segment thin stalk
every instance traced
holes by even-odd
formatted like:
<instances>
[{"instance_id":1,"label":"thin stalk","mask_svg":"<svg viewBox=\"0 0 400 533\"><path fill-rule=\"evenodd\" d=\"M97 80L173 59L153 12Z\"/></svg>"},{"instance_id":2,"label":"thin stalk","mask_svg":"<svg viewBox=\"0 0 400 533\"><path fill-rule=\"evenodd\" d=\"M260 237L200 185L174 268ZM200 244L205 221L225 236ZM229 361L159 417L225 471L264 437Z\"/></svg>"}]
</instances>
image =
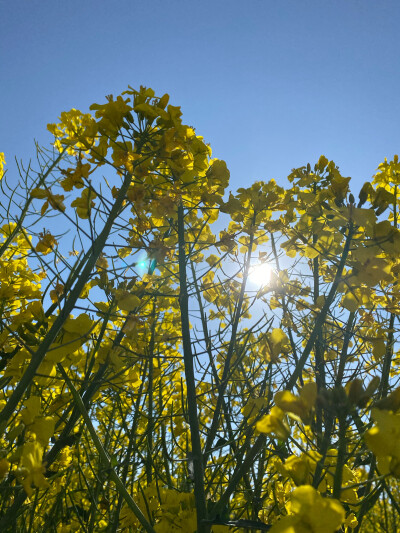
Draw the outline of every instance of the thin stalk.
<instances>
[{"instance_id":1,"label":"thin stalk","mask_svg":"<svg viewBox=\"0 0 400 533\"><path fill-rule=\"evenodd\" d=\"M155 329L156 319L155 306L155 302L154 300L151 316L151 336L149 344L149 349L148 358L149 362L148 397L148 409L147 432L146 439L147 443L146 474L148 486L152 481L152 465L153 443L154 420L153 389L154 359Z\"/></svg>"},{"instance_id":2,"label":"thin stalk","mask_svg":"<svg viewBox=\"0 0 400 533\"><path fill-rule=\"evenodd\" d=\"M128 492L125 486L112 466L111 461L98 436L87 411L84 405L81 397L61 364L60 363L56 365L66 382L70 390L75 402L88 429L90 435L102 462L109 472L110 473L110 477L114 482L118 491L123 497L129 508L135 515L147 533L155 533L154 529L144 516L142 512Z\"/></svg>"},{"instance_id":3,"label":"thin stalk","mask_svg":"<svg viewBox=\"0 0 400 533\"><path fill-rule=\"evenodd\" d=\"M353 225L351 222L350 224L343 251L333 283L322 308L316 319L313 331L311 333L300 359L287 383L287 389L292 390L301 374L304 366L316 341L336 294L338 286L342 278L342 274L345 266L353 234Z\"/></svg>"},{"instance_id":4,"label":"thin stalk","mask_svg":"<svg viewBox=\"0 0 400 533\"><path fill-rule=\"evenodd\" d=\"M126 483L129 471L129 467L135 462L131 460L134 449L134 445L136 441L136 435L140 412L140 405L144 384L142 380L139 388L134 410L134 415L129 435L129 440L126 452L126 455L123 462L122 479L123 484L126 485ZM124 498L120 493L116 509L110 522L110 533L114 533L117 531L119 523L119 518ZM147 360L144 363L143 375L147 370ZM134 465L131 469L134 470ZM131 476L134 476L133 472Z\"/></svg>"},{"instance_id":5,"label":"thin stalk","mask_svg":"<svg viewBox=\"0 0 400 533\"><path fill-rule=\"evenodd\" d=\"M342 484L343 474L343 468L345 463L346 447L347 442L346 441L347 416L343 408L339 414L339 420L338 443L338 450L336 467L334 476L333 491L333 497L340 500Z\"/></svg>"},{"instance_id":6,"label":"thin stalk","mask_svg":"<svg viewBox=\"0 0 400 533\"><path fill-rule=\"evenodd\" d=\"M5 241L0 247L0 258L9 247L10 244L16 236L21 229L23 221L28 211L29 207L33 200L33 197L30 196L27 200L22 211L20 216L13 230ZM39 178L38 182L33 184L40 187L45 181L48 176L56 166L60 162L66 152L65 148L59 155L51 164L45 173ZM29 169L27 172L29 173Z\"/></svg>"},{"instance_id":7,"label":"thin stalk","mask_svg":"<svg viewBox=\"0 0 400 533\"><path fill-rule=\"evenodd\" d=\"M251 254L254 237L253 232L251 232L248 247L248 253L244 269L243 280L232 323L232 328L230 342L228 348L222 376L219 387L219 392L210 429L206 440L204 456L206 462L212 448L215 437L217 433L219 424L221 411L223 404L223 399L229 379L230 367L231 360L233 355L237 340L237 332L243 304L245 292L246 282L251 262ZM253 225L255 220L255 212L253 218Z\"/></svg>"},{"instance_id":8,"label":"thin stalk","mask_svg":"<svg viewBox=\"0 0 400 533\"><path fill-rule=\"evenodd\" d=\"M39 367L43 361L51 345L55 340L65 321L69 316L75 305L85 285L90 277L92 271L103 249L107 239L111 231L114 221L120 213L128 188L131 182L131 175L127 174L111 211L108 219L102 231L92 245L92 253L87 262L81 274L64 305L52 326L44 338L38 350L34 353L28 366L0 414L0 434L3 434L7 426L8 421L15 411L19 402L22 398L33 379Z\"/></svg>"},{"instance_id":9,"label":"thin stalk","mask_svg":"<svg viewBox=\"0 0 400 533\"><path fill-rule=\"evenodd\" d=\"M179 253L178 257L179 265L179 281L180 287L179 300L181 319L183 352L184 366L187 390L187 395L188 413L191 437L194 481L194 493L196 504L198 533L208 533L210 528L201 522L207 518L207 511L204 484L204 473L197 405L196 387L194 371L193 356L191 344L189 316L188 293L187 286L185 237L184 212L182 200L178 207L178 239Z\"/></svg>"},{"instance_id":10,"label":"thin stalk","mask_svg":"<svg viewBox=\"0 0 400 533\"><path fill-rule=\"evenodd\" d=\"M235 470L229 483L228 486L217 503L212 507L212 516L216 517L221 514L228 505L231 494L236 490L241 479L249 470L253 464L254 460L257 456L265 447L267 439L265 435L260 435L250 449L243 462L239 464Z\"/></svg>"},{"instance_id":11,"label":"thin stalk","mask_svg":"<svg viewBox=\"0 0 400 533\"><path fill-rule=\"evenodd\" d=\"M354 323L354 320L356 313L352 311L349 315L344 336L342 349L339 361L339 366L337 376L335 382L335 386L338 387L342 385L344 374L345 366L347 358L348 353L347 353L349 345L352 335Z\"/></svg>"}]
</instances>

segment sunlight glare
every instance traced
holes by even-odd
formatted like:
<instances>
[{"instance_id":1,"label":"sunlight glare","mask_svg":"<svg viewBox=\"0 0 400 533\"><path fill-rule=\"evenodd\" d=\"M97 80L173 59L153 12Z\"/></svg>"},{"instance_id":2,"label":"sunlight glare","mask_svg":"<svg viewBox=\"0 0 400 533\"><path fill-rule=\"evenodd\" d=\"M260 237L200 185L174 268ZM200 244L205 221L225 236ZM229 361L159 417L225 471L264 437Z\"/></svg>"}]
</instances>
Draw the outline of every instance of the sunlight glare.
<instances>
[{"instance_id":1,"label":"sunlight glare","mask_svg":"<svg viewBox=\"0 0 400 533\"><path fill-rule=\"evenodd\" d=\"M254 265L250 268L249 275L249 279L251 282L260 286L266 285L270 281L272 272L272 266L267 263L262 263Z\"/></svg>"}]
</instances>

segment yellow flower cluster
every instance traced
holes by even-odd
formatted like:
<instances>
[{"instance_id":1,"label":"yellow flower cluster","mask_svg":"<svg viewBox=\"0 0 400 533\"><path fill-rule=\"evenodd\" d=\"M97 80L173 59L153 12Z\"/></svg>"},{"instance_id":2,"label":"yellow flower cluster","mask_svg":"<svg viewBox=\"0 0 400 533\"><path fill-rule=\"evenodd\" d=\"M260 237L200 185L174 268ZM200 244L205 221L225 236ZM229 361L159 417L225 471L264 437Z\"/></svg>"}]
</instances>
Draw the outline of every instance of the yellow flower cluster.
<instances>
[{"instance_id":1,"label":"yellow flower cluster","mask_svg":"<svg viewBox=\"0 0 400 533\"><path fill-rule=\"evenodd\" d=\"M303 485L295 489L292 494L290 502L288 506L289 515L278 521L271 529L271 533L334 533L343 524L345 517L345 512L343 508L337 500L328 498L323 498L319 492L310 485Z\"/></svg>"}]
</instances>

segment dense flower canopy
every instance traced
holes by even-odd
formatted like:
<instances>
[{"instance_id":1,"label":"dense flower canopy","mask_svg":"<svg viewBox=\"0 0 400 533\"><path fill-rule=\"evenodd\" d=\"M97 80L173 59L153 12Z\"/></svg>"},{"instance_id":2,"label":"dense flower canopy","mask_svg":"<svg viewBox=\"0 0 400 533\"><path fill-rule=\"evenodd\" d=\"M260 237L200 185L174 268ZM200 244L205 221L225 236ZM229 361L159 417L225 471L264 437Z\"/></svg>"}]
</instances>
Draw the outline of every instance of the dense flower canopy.
<instances>
[{"instance_id":1,"label":"dense flower canopy","mask_svg":"<svg viewBox=\"0 0 400 533\"><path fill-rule=\"evenodd\" d=\"M395 443L400 431L400 395L398 363L400 238L398 225L400 166L397 156L379 165L377 173L357 194L350 191L350 178L342 175L335 163L322 155L316 164L293 169L286 188L272 180L230 192L227 163L213 158L211 148L192 126L183 125L181 109L169 104L169 95L157 97L151 88L130 89L90 108L93 113L62 112L59 123L47 126L54 137L54 152L39 150L39 171L22 173L19 186L10 188L3 154L0 158L1 185L5 199L0 230L0 423L1 531L105 531L194 532L254 531L332 533L338 531L394 531L399 524L400 457ZM269 266L263 277L251 275L260 264Z\"/></svg>"}]
</instances>

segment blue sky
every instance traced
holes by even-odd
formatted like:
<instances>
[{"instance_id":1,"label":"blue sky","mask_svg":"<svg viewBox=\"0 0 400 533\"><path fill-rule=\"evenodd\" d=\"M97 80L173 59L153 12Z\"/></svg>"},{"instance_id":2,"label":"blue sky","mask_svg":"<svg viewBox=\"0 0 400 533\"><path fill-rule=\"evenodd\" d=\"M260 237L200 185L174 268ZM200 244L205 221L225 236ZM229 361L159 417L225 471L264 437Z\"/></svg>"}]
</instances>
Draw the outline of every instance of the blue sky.
<instances>
[{"instance_id":1,"label":"blue sky","mask_svg":"<svg viewBox=\"0 0 400 533\"><path fill-rule=\"evenodd\" d=\"M5 151L11 179L15 172L12 161L15 155L26 162L34 153L33 138L47 146L51 140L45 124L56 121L61 111L74 107L86 112L91 103L104 101L105 94L118 94L128 86L150 85L158 94L169 93L173 104L182 106L183 118L211 143L213 155L226 160L231 172L231 189L272 178L283 184L291 168L315 162L322 153L337 163L344 175L354 177L356 193L364 180L370 179L380 161L399 152L400 41L399 36L400 2L380 0L205 0L201 2L190 0L71 0L0 0L0 43L2 112L0 134L0 151Z\"/></svg>"}]
</instances>

